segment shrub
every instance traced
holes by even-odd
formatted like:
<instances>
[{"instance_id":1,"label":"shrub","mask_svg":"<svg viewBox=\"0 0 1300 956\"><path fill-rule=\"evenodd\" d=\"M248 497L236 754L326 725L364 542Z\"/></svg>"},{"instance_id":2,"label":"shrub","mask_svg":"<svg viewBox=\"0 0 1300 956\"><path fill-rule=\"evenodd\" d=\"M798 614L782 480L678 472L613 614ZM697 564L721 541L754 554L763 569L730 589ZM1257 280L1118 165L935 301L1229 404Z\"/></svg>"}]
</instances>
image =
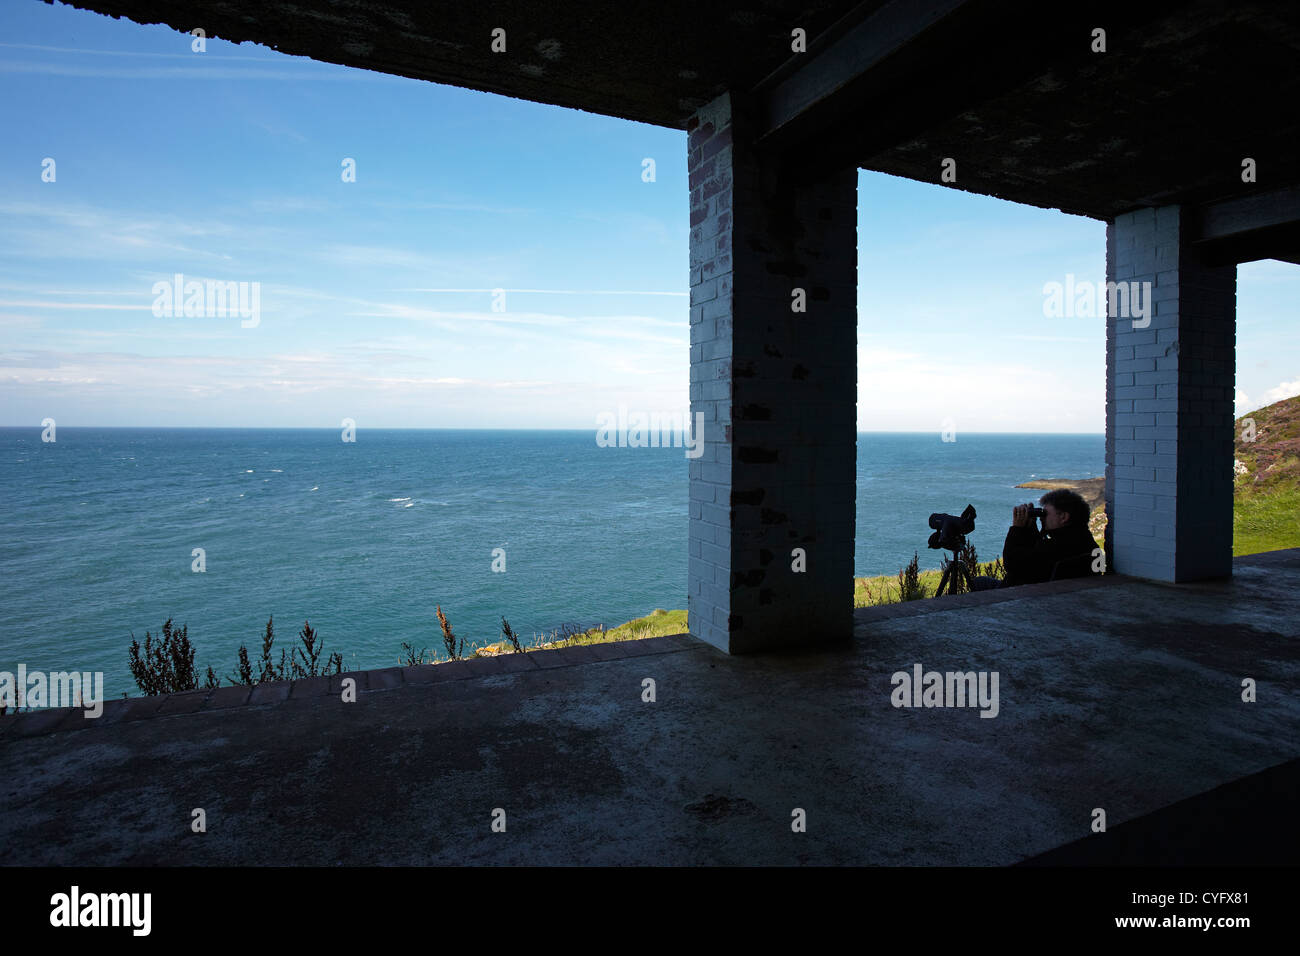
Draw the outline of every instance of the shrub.
<instances>
[{"instance_id":1,"label":"shrub","mask_svg":"<svg viewBox=\"0 0 1300 956\"><path fill-rule=\"evenodd\" d=\"M147 631L143 650L132 632L129 653L129 667L136 682L145 695L155 695L189 691L197 688L198 680L194 665L195 650L189 640L187 625L176 629L170 617L164 623L157 644L151 633ZM215 676L209 666L207 687L214 686Z\"/></svg>"},{"instance_id":2,"label":"shrub","mask_svg":"<svg viewBox=\"0 0 1300 956\"><path fill-rule=\"evenodd\" d=\"M403 641L402 646L404 656L398 661L405 666L414 666L433 662L427 656L428 652L427 648L421 647L417 652L412 644Z\"/></svg>"},{"instance_id":3,"label":"shrub","mask_svg":"<svg viewBox=\"0 0 1300 956\"><path fill-rule=\"evenodd\" d=\"M342 657L337 653L332 653L327 659L324 665L318 670L319 657L323 649L323 640L320 640L316 629L311 628L306 620L299 635L303 646L294 648L294 656L291 662L292 674L294 679L311 676L327 676L341 673Z\"/></svg>"},{"instance_id":4,"label":"shrub","mask_svg":"<svg viewBox=\"0 0 1300 956\"><path fill-rule=\"evenodd\" d=\"M268 618L268 622L264 634L262 652L260 661L259 682L266 682L287 679L286 652L282 649L280 661L278 667L272 663L271 652L274 639L273 616Z\"/></svg>"},{"instance_id":5,"label":"shrub","mask_svg":"<svg viewBox=\"0 0 1300 956\"><path fill-rule=\"evenodd\" d=\"M253 685L252 669L250 663L246 646L241 644L238 653L238 662L236 675L228 678L232 684Z\"/></svg>"},{"instance_id":6,"label":"shrub","mask_svg":"<svg viewBox=\"0 0 1300 956\"><path fill-rule=\"evenodd\" d=\"M255 675L249 659L247 648L241 643L238 653L238 665L236 675L228 678L232 684L252 685L272 681L290 679L286 659L286 652L282 649L281 657L278 667L273 663L271 655L274 637L273 617L269 617L263 637L261 655L257 671Z\"/></svg>"},{"instance_id":7,"label":"shrub","mask_svg":"<svg viewBox=\"0 0 1300 956\"><path fill-rule=\"evenodd\" d=\"M143 649L133 635L129 651L131 672L144 695L158 695L194 690L199 686L194 666L195 650L189 640L187 626L176 628L168 617L157 640L147 631ZM254 670L246 645L239 646L236 672L227 678L231 684L251 686L255 684L311 676L331 676L342 672L343 657L338 653L331 653L322 666L320 662L323 646L317 632L306 621L300 635L303 647L295 648L292 658L282 649L278 664L271 659L274 637L273 618L268 618L258 667ZM204 688L214 689L220 686L220 680L212 667L207 666Z\"/></svg>"},{"instance_id":8,"label":"shrub","mask_svg":"<svg viewBox=\"0 0 1300 956\"><path fill-rule=\"evenodd\" d=\"M899 602L921 599L926 597L927 588L919 581L919 555L914 551L914 556L905 569L899 571Z\"/></svg>"}]
</instances>

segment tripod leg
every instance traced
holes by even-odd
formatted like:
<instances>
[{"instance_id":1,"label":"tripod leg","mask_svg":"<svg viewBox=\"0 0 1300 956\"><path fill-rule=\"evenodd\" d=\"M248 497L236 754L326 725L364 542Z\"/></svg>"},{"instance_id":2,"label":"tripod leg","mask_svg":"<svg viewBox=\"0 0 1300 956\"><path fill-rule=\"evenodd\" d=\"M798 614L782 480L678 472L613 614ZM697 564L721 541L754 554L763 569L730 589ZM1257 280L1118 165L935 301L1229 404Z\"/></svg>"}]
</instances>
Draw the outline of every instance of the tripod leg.
<instances>
[{"instance_id":1,"label":"tripod leg","mask_svg":"<svg viewBox=\"0 0 1300 956\"><path fill-rule=\"evenodd\" d=\"M952 595L970 592L970 578L963 563L954 555L954 560L949 565L947 571L951 572L952 576L948 593Z\"/></svg>"}]
</instances>

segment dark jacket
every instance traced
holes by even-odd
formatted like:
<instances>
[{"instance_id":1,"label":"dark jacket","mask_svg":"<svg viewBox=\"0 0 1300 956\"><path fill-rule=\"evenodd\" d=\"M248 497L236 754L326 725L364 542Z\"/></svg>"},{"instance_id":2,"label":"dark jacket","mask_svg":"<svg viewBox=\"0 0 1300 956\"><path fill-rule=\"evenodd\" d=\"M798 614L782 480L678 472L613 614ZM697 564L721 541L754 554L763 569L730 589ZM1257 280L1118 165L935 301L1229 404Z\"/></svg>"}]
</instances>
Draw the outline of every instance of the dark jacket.
<instances>
[{"instance_id":1,"label":"dark jacket","mask_svg":"<svg viewBox=\"0 0 1300 956\"><path fill-rule=\"evenodd\" d=\"M1091 572L1091 557L1097 546L1085 524L1075 525L1071 523L1050 532L1042 533L1034 526L1010 526L1004 543L1003 562L1006 569L1005 587L1049 581L1058 562L1071 557L1079 559L1061 566L1057 573L1057 578L1084 576Z\"/></svg>"}]
</instances>

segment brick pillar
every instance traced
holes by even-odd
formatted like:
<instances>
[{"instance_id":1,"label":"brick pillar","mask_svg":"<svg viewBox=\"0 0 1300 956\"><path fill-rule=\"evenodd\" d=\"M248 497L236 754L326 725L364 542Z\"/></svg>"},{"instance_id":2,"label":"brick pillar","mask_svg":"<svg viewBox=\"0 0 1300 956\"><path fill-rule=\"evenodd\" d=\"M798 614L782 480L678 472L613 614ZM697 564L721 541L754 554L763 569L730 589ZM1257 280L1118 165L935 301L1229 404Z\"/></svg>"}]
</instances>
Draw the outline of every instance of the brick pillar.
<instances>
[{"instance_id":1,"label":"brick pillar","mask_svg":"<svg viewBox=\"0 0 1300 956\"><path fill-rule=\"evenodd\" d=\"M730 653L852 637L856 479L857 169L847 168L817 182L802 181L751 148L754 110L740 94L725 93L703 108L687 123L690 197L691 339L690 393L692 421L704 421L703 455L689 463L690 495L688 603L690 633ZM805 311L792 310L795 289L803 289ZM796 572L794 549L803 549L805 570Z\"/></svg>"},{"instance_id":2,"label":"brick pillar","mask_svg":"<svg viewBox=\"0 0 1300 956\"><path fill-rule=\"evenodd\" d=\"M1153 302L1145 328L1141 317L1110 314L1107 321L1106 476L1108 565L1119 573L1168 581L1187 581L1231 575L1233 529L1233 406L1235 390L1235 266L1206 266L1189 242L1188 212L1179 206L1134 211L1116 218L1107 228L1107 281L1118 283L1148 283Z\"/></svg>"}]
</instances>

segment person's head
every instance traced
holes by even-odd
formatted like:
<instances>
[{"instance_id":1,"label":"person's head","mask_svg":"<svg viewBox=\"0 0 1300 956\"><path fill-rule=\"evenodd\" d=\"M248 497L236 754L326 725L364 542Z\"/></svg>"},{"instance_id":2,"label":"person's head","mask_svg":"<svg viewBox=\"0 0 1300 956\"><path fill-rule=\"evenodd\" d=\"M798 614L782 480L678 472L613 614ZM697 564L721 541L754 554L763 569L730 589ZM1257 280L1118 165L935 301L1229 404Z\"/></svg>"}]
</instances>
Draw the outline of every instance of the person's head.
<instances>
[{"instance_id":1,"label":"person's head","mask_svg":"<svg viewBox=\"0 0 1300 956\"><path fill-rule=\"evenodd\" d=\"M1039 499L1045 513L1043 520L1044 530L1050 531L1069 525L1087 527L1090 514L1090 508L1081 496L1075 492L1067 489L1056 489L1046 493Z\"/></svg>"}]
</instances>

